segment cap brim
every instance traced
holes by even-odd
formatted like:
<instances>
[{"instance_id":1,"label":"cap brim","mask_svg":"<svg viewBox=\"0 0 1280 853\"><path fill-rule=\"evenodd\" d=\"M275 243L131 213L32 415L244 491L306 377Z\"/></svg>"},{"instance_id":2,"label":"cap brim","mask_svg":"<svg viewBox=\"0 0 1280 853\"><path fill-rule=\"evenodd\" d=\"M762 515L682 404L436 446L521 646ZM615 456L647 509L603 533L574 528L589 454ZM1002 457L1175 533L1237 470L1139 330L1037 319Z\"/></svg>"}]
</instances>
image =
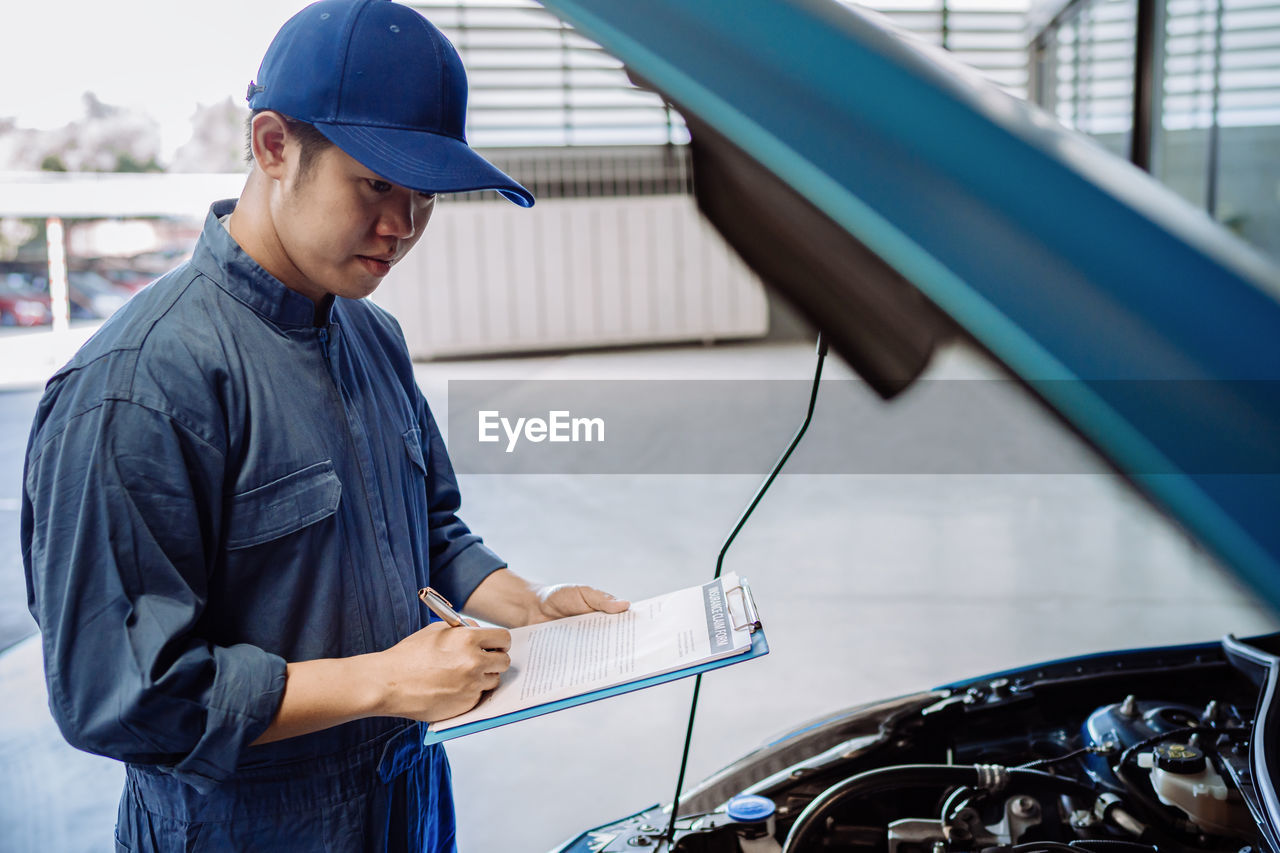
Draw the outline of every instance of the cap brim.
<instances>
[{"instance_id":1,"label":"cap brim","mask_svg":"<svg viewBox=\"0 0 1280 853\"><path fill-rule=\"evenodd\" d=\"M393 183L421 192L450 193L493 189L521 207L531 207L534 203L533 194L471 149L464 141L447 136L422 131L321 122L315 122L315 127L345 152L365 166Z\"/></svg>"}]
</instances>

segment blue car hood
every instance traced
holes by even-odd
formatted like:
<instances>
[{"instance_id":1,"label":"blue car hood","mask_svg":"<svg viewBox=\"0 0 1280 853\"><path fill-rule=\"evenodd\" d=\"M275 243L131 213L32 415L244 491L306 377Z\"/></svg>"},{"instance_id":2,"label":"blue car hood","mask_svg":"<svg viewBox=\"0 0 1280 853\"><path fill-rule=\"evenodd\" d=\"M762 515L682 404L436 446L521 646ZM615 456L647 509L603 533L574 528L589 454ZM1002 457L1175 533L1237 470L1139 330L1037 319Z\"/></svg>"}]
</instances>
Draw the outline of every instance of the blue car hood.
<instances>
[{"instance_id":1,"label":"blue car hood","mask_svg":"<svg viewBox=\"0 0 1280 853\"><path fill-rule=\"evenodd\" d=\"M702 207L741 251L774 227L767 219L776 204L809 214L828 231L816 244L743 254L769 283L782 289L886 397L911 380L942 325L955 327L993 355L1153 501L1280 611L1280 272L1267 260L1142 172L1032 106L1006 95L946 55L895 33L872 16L818 0L545 0L545 5L620 59L636 79L660 92L687 117L695 148L695 170ZM768 266L771 258L821 263L827 244L844 266L815 285ZM716 204L717 187L736 181L742 197ZM878 271L870 288L859 274L864 266Z\"/></svg>"}]
</instances>

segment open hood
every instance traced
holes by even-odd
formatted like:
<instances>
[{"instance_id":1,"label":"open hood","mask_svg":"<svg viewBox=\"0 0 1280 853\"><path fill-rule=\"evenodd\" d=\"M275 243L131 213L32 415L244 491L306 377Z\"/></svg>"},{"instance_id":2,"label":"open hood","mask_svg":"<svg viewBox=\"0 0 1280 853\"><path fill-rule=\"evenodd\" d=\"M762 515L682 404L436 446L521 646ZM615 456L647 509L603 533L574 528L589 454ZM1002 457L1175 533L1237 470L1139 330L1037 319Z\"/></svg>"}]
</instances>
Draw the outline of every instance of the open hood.
<instances>
[{"instance_id":1,"label":"open hood","mask_svg":"<svg viewBox=\"0 0 1280 853\"><path fill-rule=\"evenodd\" d=\"M921 372L936 341L957 330L992 354L1157 505L1181 524L1276 609L1280 605L1280 272L1259 254L1145 174L1037 109L1006 94L942 52L895 32L877 18L821 0L544 0L546 6L621 60L635 79L661 93L682 112L691 129L698 204L759 274L827 334L832 345L884 397L894 396Z\"/></svg>"}]
</instances>

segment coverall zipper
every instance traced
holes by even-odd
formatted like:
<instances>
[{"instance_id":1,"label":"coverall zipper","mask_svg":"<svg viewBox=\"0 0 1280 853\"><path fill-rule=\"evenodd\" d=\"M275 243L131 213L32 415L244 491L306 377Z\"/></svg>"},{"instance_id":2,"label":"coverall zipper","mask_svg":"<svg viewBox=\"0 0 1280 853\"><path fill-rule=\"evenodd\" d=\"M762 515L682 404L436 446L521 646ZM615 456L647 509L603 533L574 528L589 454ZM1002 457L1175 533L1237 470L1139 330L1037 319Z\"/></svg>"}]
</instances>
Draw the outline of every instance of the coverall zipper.
<instances>
[{"instance_id":1,"label":"coverall zipper","mask_svg":"<svg viewBox=\"0 0 1280 853\"><path fill-rule=\"evenodd\" d=\"M352 436L355 461L361 477L361 485L367 497L365 504L373 530L387 530L387 519L374 509L372 497L375 493L373 486L374 479L370 474L368 434L361 423L359 430L352 429L353 412L348 403L348 393L340 379L338 368L331 358L330 336L327 325L317 328L321 351L338 397L339 406L348 425L348 434ZM380 543L381 576L386 588L387 600L392 602L396 600L398 586L395 572L387 568L395 566L395 562L389 553L383 553L384 543ZM409 613L399 613L392 603L393 613L404 626L404 630L411 630L409 623ZM360 619L367 638L372 636L372 629L361 609ZM412 611L417 609L410 605L407 610ZM377 596L370 592L376 600Z\"/></svg>"}]
</instances>

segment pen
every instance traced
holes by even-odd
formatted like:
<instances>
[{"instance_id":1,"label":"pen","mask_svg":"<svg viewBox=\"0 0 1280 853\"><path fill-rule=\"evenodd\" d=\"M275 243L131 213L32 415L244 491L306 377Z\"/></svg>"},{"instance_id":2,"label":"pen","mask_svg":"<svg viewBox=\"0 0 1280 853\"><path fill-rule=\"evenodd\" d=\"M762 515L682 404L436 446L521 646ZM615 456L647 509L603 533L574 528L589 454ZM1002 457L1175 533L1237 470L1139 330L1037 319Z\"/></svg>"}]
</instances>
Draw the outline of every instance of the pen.
<instances>
[{"instance_id":1,"label":"pen","mask_svg":"<svg viewBox=\"0 0 1280 853\"><path fill-rule=\"evenodd\" d=\"M418 596L426 606L436 615L452 627L463 627L464 623L461 616L455 611L449 601L439 593L430 587L426 587L419 590Z\"/></svg>"}]
</instances>

